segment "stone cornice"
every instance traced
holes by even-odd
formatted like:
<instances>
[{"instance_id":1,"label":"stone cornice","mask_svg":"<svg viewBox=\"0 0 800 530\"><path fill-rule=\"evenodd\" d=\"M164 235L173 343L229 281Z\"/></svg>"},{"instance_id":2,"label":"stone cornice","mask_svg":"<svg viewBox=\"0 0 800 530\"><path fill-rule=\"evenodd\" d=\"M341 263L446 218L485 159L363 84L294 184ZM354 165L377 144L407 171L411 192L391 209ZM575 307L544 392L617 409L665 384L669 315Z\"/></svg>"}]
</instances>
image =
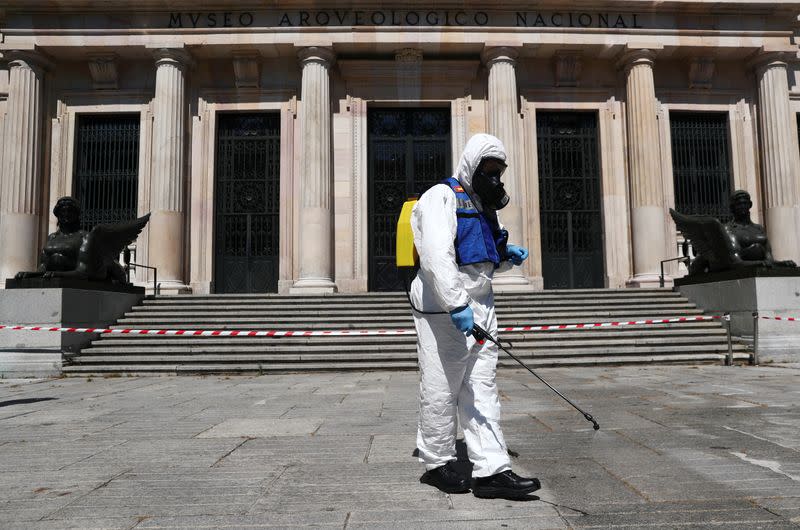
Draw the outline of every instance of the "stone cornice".
<instances>
[{"instance_id":1,"label":"stone cornice","mask_svg":"<svg viewBox=\"0 0 800 530\"><path fill-rule=\"evenodd\" d=\"M215 10L228 11L232 9L231 2L223 0L172 0L167 4L162 0L116 0L112 2L105 0L5 0L4 5L10 12L80 12L93 11L110 12L152 10ZM731 12L740 13L744 10L760 13L800 12L800 1L770 2L759 0L728 0L716 2L701 0L667 0L655 3L650 0L625 0L624 2L609 0L600 4L591 0L577 0L570 3L570 7L577 9L615 9L636 10L644 12L664 11L681 12ZM337 0L297 0L286 2L274 0L241 0L235 5L236 10L249 9L314 9L357 8L364 4ZM447 0L435 3L438 9L461 8L486 9L486 2L481 0ZM431 7L430 0L405 0L398 8L426 9ZM545 0L536 6L541 9L564 9L564 3L556 0ZM492 5L492 9L520 9L519 2L504 0Z\"/></svg>"}]
</instances>

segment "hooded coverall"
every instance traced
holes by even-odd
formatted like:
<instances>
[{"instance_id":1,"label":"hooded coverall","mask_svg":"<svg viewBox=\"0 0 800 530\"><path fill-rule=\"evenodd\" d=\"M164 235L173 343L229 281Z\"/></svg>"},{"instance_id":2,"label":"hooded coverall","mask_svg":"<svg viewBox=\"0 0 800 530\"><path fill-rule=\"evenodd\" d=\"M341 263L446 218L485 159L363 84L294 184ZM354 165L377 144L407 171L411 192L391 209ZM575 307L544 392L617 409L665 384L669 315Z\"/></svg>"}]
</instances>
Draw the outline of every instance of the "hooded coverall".
<instances>
[{"instance_id":1,"label":"hooded coverall","mask_svg":"<svg viewBox=\"0 0 800 530\"><path fill-rule=\"evenodd\" d=\"M456 458L457 415L460 420L473 470L472 477L487 477L511 468L506 446L499 424L500 406L495 379L498 350L490 341L479 345L472 336L466 336L455 327L448 314L422 314L414 311L420 372L420 406L417 445L419 456L429 470L439 467ZM495 268L494 263L488 262L457 266L454 242L457 232L456 195L446 184L437 184L423 194L413 209L411 221L415 245L419 255L420 270L411 285L410 294L415 307L423 311L451 311L469 304L474 314L474 322L496 337L497 325L491 281ZM480 200L472 188L472 176L483 158L490 157L506 161L505 149L499 138L486 134L477 134L469 140L453 176L470 196L477 209L482 212ZM498 270L510 268L510 262L504 261Z\"/></svg>"}]
</instances>

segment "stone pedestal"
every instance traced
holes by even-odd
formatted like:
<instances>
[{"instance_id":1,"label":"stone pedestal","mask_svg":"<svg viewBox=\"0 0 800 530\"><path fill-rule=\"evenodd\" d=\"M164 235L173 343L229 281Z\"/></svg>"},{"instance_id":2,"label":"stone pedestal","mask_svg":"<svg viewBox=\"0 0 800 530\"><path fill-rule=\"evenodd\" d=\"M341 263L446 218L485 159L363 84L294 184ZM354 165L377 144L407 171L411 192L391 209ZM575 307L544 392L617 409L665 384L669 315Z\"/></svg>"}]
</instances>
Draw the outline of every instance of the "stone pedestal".
<instances>
[{"instance_id":1,"label":"stone pedestal","mask_svg":"<svg viewBox=\"0 0 800 530\"><path fill-rule=\"evenodd\" d=\"M754 325L753 312L770 317L800 317L800 270L754 268L706 275L703 281L689 277L676 280L676 288L694 303L707 312L714 314L731 313L731 334L752 343L754 338ZM758 325L758 350L760 362L800 362L800 322L759 319Z\"/></svg>"},{"instance_id":2,"label":"stone pedestal","mask_svg":"<svg viewBox=\"0 0 800 530\"><path fill-rule=\"evenodd\" d=\"M65 327L105 327L112 324L135 305L141 302L144 297L142 290L132 292L73 288L11 288L13 284L9 284L6 289L0 292L0 324L7 325L15 324L30 326ZM76 353L96 338L98 334L36 331L0 330L0 378L48 377L61 375L62 360L64 356Z\"/></svg>"}]
</instances>

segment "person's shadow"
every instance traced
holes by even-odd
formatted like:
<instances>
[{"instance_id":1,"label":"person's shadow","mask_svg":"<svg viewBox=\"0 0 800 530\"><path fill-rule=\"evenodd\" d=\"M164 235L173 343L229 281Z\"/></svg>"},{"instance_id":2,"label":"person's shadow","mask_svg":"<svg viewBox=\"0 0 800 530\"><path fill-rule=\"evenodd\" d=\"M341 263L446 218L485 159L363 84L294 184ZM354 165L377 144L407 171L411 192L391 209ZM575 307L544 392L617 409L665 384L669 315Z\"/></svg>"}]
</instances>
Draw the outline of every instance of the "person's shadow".
<instances>
[{"instance_id":1,"label":"person's shadow","mask_svg":"<svg viewBox=\"0 0 800 530\"><path fill-rule=\"evenodd\" d=\"M0 407L4 407L9 406L23 404L29 404L44 401L54 400L59 399L54 397L45 397L41 398L28 398L0 401Z\"/></svg>"}]
</instances>

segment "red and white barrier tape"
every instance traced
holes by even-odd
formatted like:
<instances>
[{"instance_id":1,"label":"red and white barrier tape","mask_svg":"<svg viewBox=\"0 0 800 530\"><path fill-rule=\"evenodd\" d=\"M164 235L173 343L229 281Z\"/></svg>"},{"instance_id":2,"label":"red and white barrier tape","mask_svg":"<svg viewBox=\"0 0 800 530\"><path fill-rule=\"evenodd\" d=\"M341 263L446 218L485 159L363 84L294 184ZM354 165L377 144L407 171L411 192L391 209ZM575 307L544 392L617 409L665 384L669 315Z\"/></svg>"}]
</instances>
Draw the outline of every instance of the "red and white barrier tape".
<instances>
[{"instance_id":1,"label":"red and white barrier tape","mask_svg":"<svg viewBox=\"0 0 800 530\"><path fill-rule=\"evenodd\" d=\"M46 331L57 332L135 335L199 336L244 336L261 337L356 336L401 335L416 335L415 329L374 330L271 330L183 330L161 329L119 329L97 328L55 327L10 325L0 325L0 330ZM508 332L529 331L541 331L587 329L606 327L703 321L717 320L724 318L718 315L708 316L681 317L666 319L653 319L629 321L551 325L533 326L501 327L498 331Z\"/></svg>"},{"instance_id":2,"label":"red and white barrier tape","mask_svg":"<svg viewBox=\"0 0 800 530\"><path fill-rule=\"evenodd\" d=\"M800 322L800 317L778 317L774 316L772 317L759 315L758 318L763 319L773 320L786 321Z\"/></svg>"},{"instance_id":3,"label":"red and white barrier tape","mask_svg":"<svg viewBox=\"0 0 800 530\"><path fill-rule=\"evenodd\" d=\"M544 331L561 330L588 329L602 327L614 327L632 325L655 324L686 322L718 320L725 318L720 315L713 315L711 316L679 317L668 319L650 319L634 321L607 322L591 323L550 325L536 326L504 327L499 327L497 331Z\"/></svg>"}]
</instances>

